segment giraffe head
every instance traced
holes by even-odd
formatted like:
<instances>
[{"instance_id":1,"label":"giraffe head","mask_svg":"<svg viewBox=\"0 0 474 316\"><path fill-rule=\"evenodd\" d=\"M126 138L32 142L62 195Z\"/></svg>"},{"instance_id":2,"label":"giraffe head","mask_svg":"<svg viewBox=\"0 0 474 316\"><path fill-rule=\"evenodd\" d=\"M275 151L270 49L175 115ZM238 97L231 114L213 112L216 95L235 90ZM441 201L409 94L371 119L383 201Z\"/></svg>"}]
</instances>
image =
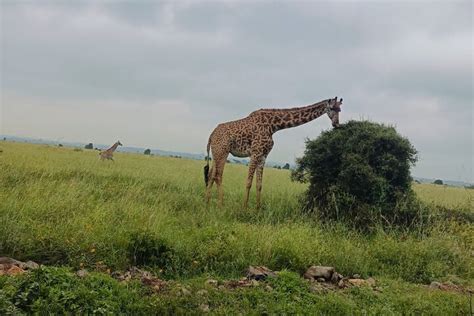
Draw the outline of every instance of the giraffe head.
<instances>
[{"instance_id":1,"label":"giraffe head","mask_svg":"<svg viewBox=\"0 0 474 316\"><path fill-rule=\"evenodd\" d=\"M339 126L339 113L341 110L340 106L341 107L343 99L337 100L337 96L333 99L329 99L327 103L326 112L331 120L333 128L334 127L335 128Z\"/></svg>"},{"instance_id":2,"label":"giraffe head","mask_svg":"<svg viewBox=\"0 0 474 316\"><path fill-rule=\"evenodd\" d=\"M122 143L119 141L117 141L117 145L120 146L122 146Z\"/></svg>"}]
</instances>

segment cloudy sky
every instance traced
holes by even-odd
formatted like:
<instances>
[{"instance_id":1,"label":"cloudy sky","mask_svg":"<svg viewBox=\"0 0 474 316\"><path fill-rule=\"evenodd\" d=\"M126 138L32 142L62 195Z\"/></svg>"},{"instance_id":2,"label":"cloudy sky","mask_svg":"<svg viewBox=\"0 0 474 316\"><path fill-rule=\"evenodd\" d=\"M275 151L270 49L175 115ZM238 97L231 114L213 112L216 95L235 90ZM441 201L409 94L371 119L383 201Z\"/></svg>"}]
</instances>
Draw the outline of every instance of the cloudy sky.
<instances>
[{"instance_id":1,"label":"cloudy sky","mask_svg":"<svg viewBox=\"0 0 474 316\"><path fill-rule=\"evenodd\" d=\"M345 99L340 120L366 119L395 125L401 134L408 137L418 150L420 159L414 170L416 176L473 181L473 7L471 1L366 1L224 1L216 2L194 1L111 1L101 2L67 1L9 1L1 0L1 73L0 134L108 144L120 139L125 145L204 153L209 133L218 123L240 118L261 107L288 107L310 104L330 97L341 96ZM330 126L329 118L323 117L303 126L278 132L274 137L275 147L267 160L290 162L303 153L305 137L314 138Z\"/></svg>"}]
</instances>

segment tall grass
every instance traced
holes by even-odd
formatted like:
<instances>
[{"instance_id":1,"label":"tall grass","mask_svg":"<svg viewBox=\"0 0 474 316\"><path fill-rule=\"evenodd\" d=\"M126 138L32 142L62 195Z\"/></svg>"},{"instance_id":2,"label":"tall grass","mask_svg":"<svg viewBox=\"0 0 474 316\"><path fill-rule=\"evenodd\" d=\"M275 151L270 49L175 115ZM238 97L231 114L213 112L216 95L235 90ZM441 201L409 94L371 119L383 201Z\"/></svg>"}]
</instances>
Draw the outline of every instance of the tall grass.
<instances>
[{"instance_id":1,"label":"tall grass","mask_svg":"<svg viewBox=\"0 0 474 316\"><path fill-rule=\"evenodd\" d=\"M136 250L144 248L141 263L163 271L163 277L182 279L206 274L224 277L239 277L248 265L266 265L273 269L286 269L300 273L311 264L331 265L344 275L356 273L363 275L425 283L435 280L455 279L463 283L472 283L474 262L472 256L474 231L471 224L447 221L434 228L429 235L381 231L369 236L362 235L339 225L322 225L309 215L301 214L298 199L307 187L290 181L288 171L267 168L264 172L264 209L241 209L247 167L233 164L227 164L224 174L225 207L218 210L214 199L211 208L206 208L204 201L203 162L181 159L120 153L116 153L116 162L100 162L96 151L75 151L70 148L2 142L0 160L0 255L58 265L62 264L77 267L123 269L136 262ZM469 206L472 200L472 190L449 188L445 200L434 199L442 188L423 185L414 187L422 199L447 206Z\"/></svg>"}]
</instances>

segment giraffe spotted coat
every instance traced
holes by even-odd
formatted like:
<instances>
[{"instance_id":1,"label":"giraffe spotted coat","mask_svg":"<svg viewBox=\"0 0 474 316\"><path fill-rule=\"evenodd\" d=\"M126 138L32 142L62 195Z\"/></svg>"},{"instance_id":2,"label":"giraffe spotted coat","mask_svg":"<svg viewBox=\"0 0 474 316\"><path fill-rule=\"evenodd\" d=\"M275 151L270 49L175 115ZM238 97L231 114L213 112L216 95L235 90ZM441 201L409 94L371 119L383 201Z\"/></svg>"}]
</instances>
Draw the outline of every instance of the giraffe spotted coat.
<instances>
[{"instance_id":1,"label":"giraffe spotted coat","mask_svg":"<svg viewBox=\"0 0 474 316\"><path fill-rule=\"evenodd\" d=\"M273 147L272 135L280 130L301 125L311 121L326 113L331 120L334 127L339 126L339 115L342 98L338 102L337 97L333 99L328 99L308 106L285 109L261 109L253 112L247 117L218 125L211 134L207 146L207 152L208 160L204 172L207 187L206 194L207 204L210 200L211 190L215 181L218 191L218 202L221 207L223 200L222 178L225 165L229 153L237 157L250 157L244 202L244 208L248 206L249 193L255 172L256 173L257 207L260 208L263 171L266 158ZM209 170L209 154L212 150L213 164Z\"/></svg>"}]
</instances>

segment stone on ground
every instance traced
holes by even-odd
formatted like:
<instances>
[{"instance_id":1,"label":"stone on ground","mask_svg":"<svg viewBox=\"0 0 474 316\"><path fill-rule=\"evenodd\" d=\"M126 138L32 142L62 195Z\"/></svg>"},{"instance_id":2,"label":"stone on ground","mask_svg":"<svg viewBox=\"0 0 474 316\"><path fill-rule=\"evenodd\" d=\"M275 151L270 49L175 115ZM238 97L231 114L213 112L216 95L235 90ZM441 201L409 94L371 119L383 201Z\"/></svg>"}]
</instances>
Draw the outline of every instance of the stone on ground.
<instances>
[{"instance_id":1,"label":"stone on ground","mask_svg":"<svg viewBox=\"0 0 474 316\"><path fill-rule=\"evenodd\" d=\"M264 280L269 276L275 277L277 274L273 271L264 266L250 266L247 271L247 279L251 280L251 279L259 281Z\"/></svg>"},{"instance_id":2,"label":"stone on ground","mask_svg":"<svg viewBox=\"0 0 474 316\"><path fill-rule=\"evenodd\" d=\"M304 278L311 280L317 280L321 278L322 278L326 281L330 281L335 271L335 267L317 266L310 266L304 274Z\"/></svg>"}]
</instances>

